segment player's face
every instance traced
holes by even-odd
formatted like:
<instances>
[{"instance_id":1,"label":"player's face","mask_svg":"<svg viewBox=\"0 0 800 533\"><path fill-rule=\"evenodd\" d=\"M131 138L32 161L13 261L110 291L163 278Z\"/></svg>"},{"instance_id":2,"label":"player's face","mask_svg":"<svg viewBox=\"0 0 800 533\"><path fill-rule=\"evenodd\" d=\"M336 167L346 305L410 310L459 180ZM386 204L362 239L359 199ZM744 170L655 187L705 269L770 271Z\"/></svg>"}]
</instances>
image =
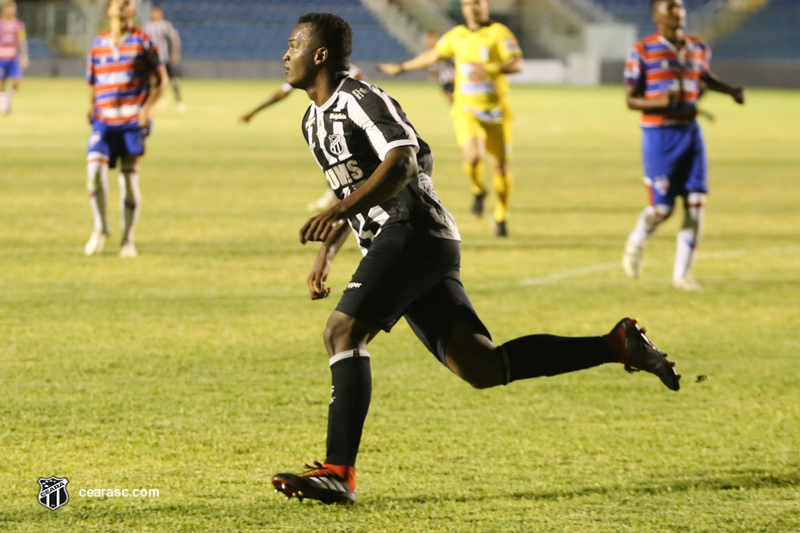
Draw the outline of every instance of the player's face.
<instances>
[{"instance_id":1,"label":"player's face","mask_svg":"<svg viewBox=\"0 0 800 533\"><path fill-rule=\"evenodd\" d=\"M108 17L117 17L121 19L128 20L135 18L136 14L136 0L111 0L107 11Z\"/></svg>"},{"instance_id":2,"label":"player's face","mask_svg":"<svg viewBox=\"0 0 800 533\"><path fill-rule=\"evenodd\" d=\"M2 14L3 18L15 18L17 14L17 4L12 2L4 5L2 10Z\"/></svg>"},{"instance_id":3,"label":"player's face","mask_svg":"<svg viewBox=\"0 0 800 533\"><path fill-rule=\"evenodd\" d=\"M653 19L657 24L673 29L684 28L686 19L686 9L683 0L662 0L654 6Z\"/></svg>"},{"instance_id":4,"label":"player's face","mask_svg":"<svg viewBox=\"0 0 800 533\"><path fill-rule=\"evenodd\" d=\"M164 15L162 10L159 8L153 8L151 11L151 20L155 22L156 22L160 21L164 19Z\"/></svg>"},{"instance_id":5,"label":"player's face","mask_svg":"<svg viewBox=\"0 0 800 533\"><path fill-rule=\"evenodd\" d=\"M289 47L283 57L287 80L292 87L303 89L312 85L318 71L316 57L318 48L315 44L313 26L308 23L298 24L289 37Z\"/></svg>"},{"instance_id":6,"label":"player's face","mask_svg":"<svg viewBox=\"0 0 800 533\"><path fill-rule=\"evenodd\" d=\"M488 0L461 0L462 13L468 25L480 24L488 21L490 5Z\"/></svg>"}]
</instances>

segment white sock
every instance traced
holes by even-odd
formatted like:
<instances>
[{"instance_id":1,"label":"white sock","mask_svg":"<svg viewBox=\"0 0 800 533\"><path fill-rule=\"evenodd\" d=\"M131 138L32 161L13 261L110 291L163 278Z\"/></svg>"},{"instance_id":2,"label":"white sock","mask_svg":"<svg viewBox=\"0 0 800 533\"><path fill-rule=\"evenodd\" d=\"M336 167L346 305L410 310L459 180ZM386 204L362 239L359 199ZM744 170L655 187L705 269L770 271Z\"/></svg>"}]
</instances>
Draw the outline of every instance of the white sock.
<instances>
[{"instance_id":1,"label":"white sock","mask_svg":"<svg viewBox=\"0 0 800 533\"><path fill-rule=\"evenodd\" d=\"M92 159L87 163L88 179L87 187L90 195L90 200L94 221L94 226L96 230L100 230L106 234L110 233L107 220L107 199L108 185L107 181L108 165L108 161L97 159Z\"/></svg>"},{"instance_id":2,"label":"white sock","mask_svg":"<svg viewBox=\"0 0 800 533\"><path fill-rule=\"evenodd\" d=\"M687 277L694 262L697 243L698 243L704 219L704 211L705 195L702 193L690 193L686 199L684 205L684 220L682 229L678 232L676 242L676 254L673 277L674 281Z\"/></svg>"},{"instance_id":3,"label":"white sock","mask_svg":"<svg viewBox=\"0 0 800 533\"><path fill-rule=\"evenodd\" d=\"M0 111L4 114L9 112L10 105L10 101L11 89L7 91L0 92Z\"/></svg>"},{"instance_id":4,"label":"white sock","mask_svg":"<svg viewBox=\"0 0 800 533\"><path fill-rule=\"evenodd\" d=\"M139 187L139 180L138 169L135 165L128 167L123 167L119 179L120 188L121 192L120 196L121 210L121 222L123 231L122 238L122 243L133 242L134 236L134 232L138 219L140 210L141 198Z\"/></svg>"},{"instance_id":5,"label":"white sock","mask_svg":"<svg viewBox=\"0 0 800 533\"><path fill-rule=\"evenodd\" d=\"M671 206L661 205L656 206L647 206L642 211L635 227L628 237L628 244L640 248L644 248L647 240L654 232L660 224L670 216L672 212Z\"/></svg>"}]
</instances>

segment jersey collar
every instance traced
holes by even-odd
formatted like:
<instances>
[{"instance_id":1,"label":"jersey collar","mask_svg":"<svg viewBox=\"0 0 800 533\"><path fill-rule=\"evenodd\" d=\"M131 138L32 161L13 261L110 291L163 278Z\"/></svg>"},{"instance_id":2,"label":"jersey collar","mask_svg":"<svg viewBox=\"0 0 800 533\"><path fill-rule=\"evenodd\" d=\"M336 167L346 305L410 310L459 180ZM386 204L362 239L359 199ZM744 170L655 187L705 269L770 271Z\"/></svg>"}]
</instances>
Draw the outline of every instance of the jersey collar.
<instances>
[{"instance_id":1,"label":"jersey collar","mask_svg":"<svg viewBox=\"0 0 800 533\"><path fill-rule=\"evenodd\" d=\"M339 92L343 84L348 78L350 76L347 76L342 79L337 87L333 93L327 101L322 105L317 107L312 100L312 104L316 107L316 109L322 112L326 111L336 100Z\"/></svg>"}]
</instances>

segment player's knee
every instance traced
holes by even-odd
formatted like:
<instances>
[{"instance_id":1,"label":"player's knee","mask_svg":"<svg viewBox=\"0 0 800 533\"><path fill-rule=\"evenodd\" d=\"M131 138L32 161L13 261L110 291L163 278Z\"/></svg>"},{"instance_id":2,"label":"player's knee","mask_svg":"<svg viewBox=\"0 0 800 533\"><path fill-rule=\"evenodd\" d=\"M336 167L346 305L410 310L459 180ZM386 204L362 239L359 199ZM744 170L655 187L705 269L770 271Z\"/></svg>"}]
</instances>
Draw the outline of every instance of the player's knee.
<instances>
[{"instance_id":1,"label":"player's knee","mask_svg":"<svg viewBox=\"0 0 800 533\"><path fill-rule=\"evenodd\" d=\"M705 206L706 197L705 193L699 192L692 192L687 195L687 206L690 208L700 208Z\"/></svg>"},{"instance_id":2,"label":"player's knee","mask_svg":"<svg viewBox=\"0 0 800 533\"><path fill-rule=\"evenodd\" d=\"M479 155L475 154L470 154L465 157L465 164L474 169L478 167L482 163L482 159Z\"/></svg>"},{"instance_id":3,"label":"player's knee","mask_svg":"<svg viewBox=\"0 0 800 533\"><path fill-rule=\"evenodd\" d=\"M665 204L658 204L653 207L653 214L657 221L657 222L661 222L667 220L672 214L674 210L674 206Z\"/></svg>"},{"instance_id":4,"label":"player's knee","mask_svg":"<svg viewBox=\"0 0 800 533\"><path fill-rule=\"evenodd\" d=\"M361 347L369 337L369 331L356 319L342 313L334 312L329 318L323 333L323 340L330 357L341 351Z\"/></svg>"},{"instance_id":5,"label":"player's knee","mask_svg":"<svg viewBox=\"0 0 800 533\"><path fill-rule=\"evenodd\" d=\"M474 389L485 389L504 384L497 368L491 366L483 367L459 367L451 365L451 370L462 379L471 385Z\"/></svg>"}]
</instances>

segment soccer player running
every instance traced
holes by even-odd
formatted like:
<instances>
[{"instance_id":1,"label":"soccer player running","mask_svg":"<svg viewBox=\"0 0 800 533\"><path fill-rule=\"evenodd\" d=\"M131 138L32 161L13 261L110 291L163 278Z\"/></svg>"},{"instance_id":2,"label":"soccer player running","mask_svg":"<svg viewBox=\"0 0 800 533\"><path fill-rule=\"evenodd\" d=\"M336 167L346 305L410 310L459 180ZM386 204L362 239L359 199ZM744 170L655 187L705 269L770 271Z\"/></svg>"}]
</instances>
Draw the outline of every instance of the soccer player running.
<instances>
[{"instance_id":1,"label":"soccer player running","mask_svg":"<svg viewBox=\"0 0 800 533\"><path fill-rule=\"evenodd\" d=\"M531 334L496 346L469 300L460 279L460 236L453 218L436 197L430 175L433 167L431 150L416 132L398 103L378 87L346 75L352 47L352 29L343 19L331 14L313 13L302 16L291 34L284 60L288 84L305 91L312 101L302 121L302 131L314 157L341 202L308 220L299 231L300 242L322 242L307 282L312 301L328 297L332 290L325 285L335 257L351 231L364 255L322 334L333 379L328 417L327 456L324 464L317 463L302 475L279 473L272 480L275 489L289 497L308 498L334 504L356 501L355 465L364 422L371 399L370 341L404 317L426 348L446 367L476 388L486 388L539 376L551 376L613 362L623 363L629 370L640 369L656 374L669 389L679 390L679 379L667 357L653 346L633 319L624 318L605 336L573 338Z\"/></svg>"},{"instance_id":2,"label":"soccer player running","mask_svg":"<svg viewBox=\"0 0 800 533\"><path fill-rule=\"evenodd\" d=\"M152 40L157 47L160 61L165 67L174 96L177 109L181 113L186 111L186 106L182 99L179 77L180 75L179 64L181 60L181 42L180 35L171 22L165 20L163 9L156 5L151 6L150 21L145 24L143 30Z\"/></svg>"},{"instance_id":3,"label":"soccer player running","mask_svg":"<svg viewBox=\"0 0 800 533\"><path fill-rule=\"evenodd\" d=\"M87 150L88 187L94 220L94 230L84 249L86 255L100 254L110 232L106 211L108 189L107 176L109 168L115 168L118 160L122 160L120 177L122 224L121 257L135 257L137 253L134 243L134 233L141 206L141 196L139 186L139 161L144 152L144 140L150 129L153 106L166 87L168 78L165 68L159 61L157 48L149 37L132 24L137 11L135 0L110 0L107 10L111 29L93 40L88 56L87 79L90 86L90 101L88 119L92 127Z\"/></svg>"},{"instance_id":4,"label":"soccer player running","mask_svg":"<svg viewBox=\"0 0 800 533\"><path fill-rule=\"evenodd\" d=\"M0 112L4 115L11 113L11 101L13 96L19 89L23 71L29 64L27 43L24 22L16 17L17 13L17 6L15 1L7 1L2 4L2 10L0 18Z\"/></svg>"},{"instance_id":5,"label":"soccer player running","mask_svg":"<svg viewBox=\"0 0 800 533\"><path fill-rule=\"evenodd\" d=\"M507 97L509 86L505 75L520 72L523 67L523 58L516 39L506 26L489 19L489 0L461 0L462 11L466 24L457 27L445 34L433 48L408 61L398 64L382 64L379 69L391 75L428 68L442 59L454 58L456 70L454 101L451 111L458 142L464 154L464 169L472 184L473 199L472 214L482 217L484 210L484 201L487 191L484 185L484 154L489 153L493 170L493 183L497 198L494 216L496 235L501 238L507 236L508 203L512 185L512 176L509 166L512 137L512 115Z\"/></svg>"},{"instance_id":6,"label":"soccer player running","mask_svg":"<svg viewBox=\"0 0 800 533\"><path fill-rule=\"evenodd\" d=\"M657 26L657 32L643 39L633 46L628 55L625 71L626 98L629 109L642 111L642 154L646 184L650 194L650 205L643 210L634 229L628 238L623 258L623 268L628 276L638 278L642 271L642 257L647 239L673 212L677 196L683 198L684 214L683 225L677 236L677 248L673 274L673 287L683 290L701 290L701 286L693 279L690 273L703 224L705 197L708 192L707 178L708 168L704 138L696 120L698 100L702 87L729 95L739 104L745 103L745 89L724 83L710 71L711 50L707 42L684 34L686 11L683 0L652 0L652 16Z\"/></svg>"}]
</instances>

